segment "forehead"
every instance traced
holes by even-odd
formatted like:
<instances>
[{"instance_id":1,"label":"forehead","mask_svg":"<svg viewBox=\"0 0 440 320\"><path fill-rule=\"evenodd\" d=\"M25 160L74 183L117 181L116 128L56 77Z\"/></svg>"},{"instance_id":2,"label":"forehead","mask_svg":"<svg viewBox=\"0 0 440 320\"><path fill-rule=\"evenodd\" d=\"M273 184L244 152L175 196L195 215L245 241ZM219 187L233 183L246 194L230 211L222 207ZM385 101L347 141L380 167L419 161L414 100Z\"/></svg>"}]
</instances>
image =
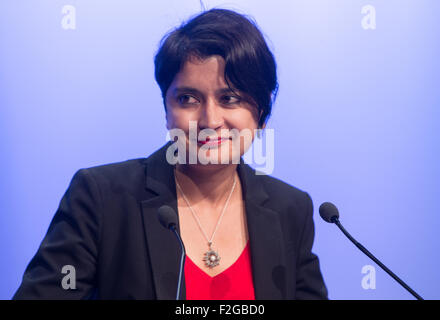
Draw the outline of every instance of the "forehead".
<instances>
[{"instance_id":1,"label":"forehead","mask_svg":"<svg viewBox=\"0 0 440 320\"><path fill-rule=\"evenodd\" d=\"M226 84L224 77L225 62L222 57L215 55L202 59L195 57L191 57L185 61L180 71L176 75L172 85L179 85L203 87L224 87Z\"/></svg>"}]
</instances>

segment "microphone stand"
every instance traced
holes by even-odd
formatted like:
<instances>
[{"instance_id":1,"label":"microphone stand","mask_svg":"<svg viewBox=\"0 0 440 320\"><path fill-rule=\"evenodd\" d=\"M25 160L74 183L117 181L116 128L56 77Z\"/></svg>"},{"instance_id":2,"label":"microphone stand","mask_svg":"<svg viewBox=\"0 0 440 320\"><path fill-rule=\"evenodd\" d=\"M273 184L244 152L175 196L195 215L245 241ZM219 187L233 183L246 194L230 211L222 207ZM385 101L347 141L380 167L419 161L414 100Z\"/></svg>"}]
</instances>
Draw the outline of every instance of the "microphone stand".
<instances>
[{"instance_id":1,"label":"microphone stand","mask_svg":"<svg viewBox=\"0 0 440 320\"><path fill-rule=\"evenodd\" d=\"M331 219L332 222L336 224L341 231L345 234L348 239L352 242L365 254L377 264L394 279L402 286L408 291L416 298L419 300L425 300L413 290L395 274L383 264L372 254L364 247L351 236L345 229L339 221L338 217L334 215Z\"/></svg>"},{"instance_id":2,"label":"microphone stand","mask_svg":"<svg viewBox=\"0 0 440 320\"><path fill-rule=\"evenodd\" d=\"M176 295L176 300L180 300L181 285L183 273L184 271L185 255L186 255L184 246L182 241L180 235L179 235L175 225L174 224L170 226L170 230L172 230L178 240L179 243L181 248L181 254L179 272L178 281L178 285Z\"/></svg>"}]
</instances>

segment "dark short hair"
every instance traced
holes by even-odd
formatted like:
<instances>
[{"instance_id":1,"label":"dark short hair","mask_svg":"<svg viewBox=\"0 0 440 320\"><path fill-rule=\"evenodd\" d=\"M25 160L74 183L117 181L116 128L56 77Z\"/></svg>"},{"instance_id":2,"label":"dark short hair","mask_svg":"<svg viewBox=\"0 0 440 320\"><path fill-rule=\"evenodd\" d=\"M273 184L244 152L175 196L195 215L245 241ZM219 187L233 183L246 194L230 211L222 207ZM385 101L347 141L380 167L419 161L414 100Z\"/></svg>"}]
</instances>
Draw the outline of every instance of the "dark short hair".
<instances>
[{"instance_id":1,"label":"dark short hair","mask_svg":"<svg viewBox=\"0 0 440 320\"><path fill-rule=\"evenodd\" d=\"M230 10L222 9L211 9L196 16L170 32L161 41L160 46L155 58L155 78L161 90L165 109L166 112L165 98L168 89L177 74L181 69L186 61L192 57L203 59L213 55L220 55L225 61L225 81L232 90L236 89L250 96L257 107L259 116L258 124L260 128L267 120L271 114L272 104L275 100L278 89L275 60L262 34L254 22L245 16Z\"/></svg>"}]
</instances>

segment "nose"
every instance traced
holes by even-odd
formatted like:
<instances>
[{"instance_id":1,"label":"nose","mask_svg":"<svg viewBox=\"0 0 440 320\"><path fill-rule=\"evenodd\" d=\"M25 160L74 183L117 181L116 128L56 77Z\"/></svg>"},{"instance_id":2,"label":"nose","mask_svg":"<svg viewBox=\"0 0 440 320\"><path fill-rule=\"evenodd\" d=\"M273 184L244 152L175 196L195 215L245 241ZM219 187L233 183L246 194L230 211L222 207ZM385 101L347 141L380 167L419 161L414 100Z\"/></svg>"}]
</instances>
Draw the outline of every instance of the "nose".
<instances>
[{"instance_id":1,"label":"nose","mask_svg":"<svg viewBox=\"0 0 440 320\"><path fill-rule=\"evenodd\" d=\"M211 129L216 130L222 128L224 123L223 115L223 111L222 107L217 104L215 100L209 99L202 107L199 115L198 124L200 130L207 129Z\"/></svg>"}]
</instances>

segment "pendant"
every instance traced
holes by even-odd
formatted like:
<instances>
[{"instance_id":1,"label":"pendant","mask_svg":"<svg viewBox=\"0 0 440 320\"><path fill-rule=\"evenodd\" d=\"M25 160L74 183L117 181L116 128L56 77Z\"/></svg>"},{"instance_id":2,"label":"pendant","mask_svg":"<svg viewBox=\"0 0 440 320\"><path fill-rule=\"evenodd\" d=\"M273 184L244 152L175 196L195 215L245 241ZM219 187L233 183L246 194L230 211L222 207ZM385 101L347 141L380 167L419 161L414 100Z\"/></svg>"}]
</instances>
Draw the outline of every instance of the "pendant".
<instances>
[{"instance_id":1,"label":"pendant","mask_svg":"<svg viewBox=\"0 0 440 320\"><path fill-rule=\"evenodd\" d=\"M209 248L209 250L204 255L203 261L205 262L206 267L213 268L218 265L219 265L220 258L217 252L211 249L211 245Z\"/></svg>"}]
</instances>

